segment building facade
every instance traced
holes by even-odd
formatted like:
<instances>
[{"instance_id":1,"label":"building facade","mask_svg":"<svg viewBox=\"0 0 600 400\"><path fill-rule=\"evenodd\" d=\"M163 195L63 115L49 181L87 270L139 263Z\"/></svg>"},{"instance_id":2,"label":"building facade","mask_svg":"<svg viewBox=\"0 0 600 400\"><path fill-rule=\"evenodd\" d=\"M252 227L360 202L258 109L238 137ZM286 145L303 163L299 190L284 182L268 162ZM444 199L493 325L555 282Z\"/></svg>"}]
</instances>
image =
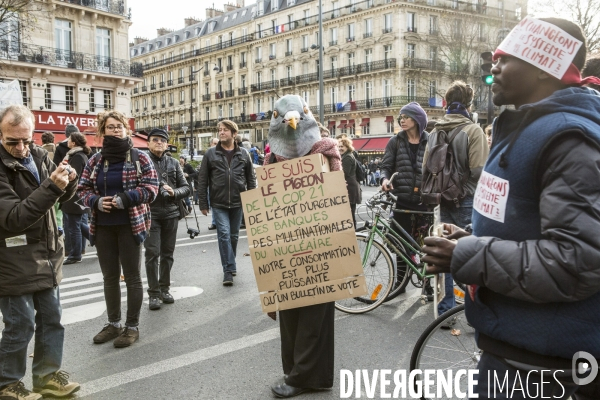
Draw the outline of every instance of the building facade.
<instances>
[{"instance_id":1,"label":"building facade","mask_svg":"<svg viewBox=\"0 0 600 400\"><path fill-rule=\"evenodd\" d=\"M432 120L443 115L442 97L448 83L455 79L463 79L477 90L477 104L486 104L487 89L482 87L479 69L479 56L482 51L493 50L501 38L524 14L524 5L500 0L481 1L435 0L396 1L390 0L344 0L323 2L323 40L318 37L318 0L260 0L254 4L226 5L224 12L207 8L205 21L186 19L184 28L176 31L158 30L158 38L150 40L137 39L130 49L131 59L143 64L144 80L133 89L132 113L140 130L162 125L178 135L181 145L188 146L191 137L193 148L207 149L210 136L215 136L217 121L225 118L237 121L242 134L258 145L266 139L271 112L279 95L298 94L307 101L316 118L319 114L319 79L324 81L324 123L334 136L342 133L359 140L363 154L381 154L385 140L366 140L391 136L399 130L396 120L402 106L412 101L420 102ZM323 77L319 77L319 42L324 46ZM183 136L182 127L186 127L187 135Z\"/></svg>"},{"instance_id":2,"label":"building facade","mask_svg":"<svg viewBox=\"0 0 600 400\"><path fill-rule=\"evenodd\" d=\"M32 1L28 16L35 19L35 25L27 24L25 13L15 14L1 22L0 27L4 32L10 31L0 42L0 78L5 81L18 80L23 94L23 103L32 109L37 118L38 131L46 128L59 132L69 123L77 125L81 131L95 131L94 121L96 113L109 109L115 109L129 115L131 108L131 92L134 85L141 80L142 68L129 61L128 29L131 24L125 0L45 0L47 1Z\"/></svg>"}]
</instances>

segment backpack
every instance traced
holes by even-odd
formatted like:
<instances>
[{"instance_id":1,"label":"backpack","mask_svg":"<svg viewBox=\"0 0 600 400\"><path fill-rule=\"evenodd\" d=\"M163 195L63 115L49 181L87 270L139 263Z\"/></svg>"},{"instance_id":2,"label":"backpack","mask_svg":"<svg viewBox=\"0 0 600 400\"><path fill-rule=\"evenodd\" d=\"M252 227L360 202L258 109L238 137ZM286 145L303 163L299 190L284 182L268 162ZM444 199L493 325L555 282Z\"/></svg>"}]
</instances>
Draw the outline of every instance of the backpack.
<instances>
[{"instance_id":1,"label":"backpack","mask_svg":"<svg viewBox=\"0 0 600 400\"><path fill-rule=\"evenodd\" d=\"M438 132L438 143L430 149L429 156L423 168L422 178L421 197L423 204L431 206L442 204L452 204L456 207L460 206L460 202L465 196L464 184L469 176L469 172L465 173L461 179L451 144L454 139L467 124L463 124L453 129L449 134L442 130Z\"/></svg>"},{"instance_id":2,"label":"backpack","mask_svg":"<svg viewBox=\"0 0 600 400\"><path fill-rule=\"evenodd\" d=\"M366 174L361 163L355 157L355 161L356 167L355 176L357 181L360 182L364 181L366 178Z\"/></svg>"},{"instance_id":3,"label":"backpack","mask_svg":"<svg viewBox=\"0 0 600 400\"><path fill-rule=\"evenodd\" d=\"M259 155L257 149L254 147L249 150L252 160L253 164L259 164Z\"/></svg>"}]
</instances>

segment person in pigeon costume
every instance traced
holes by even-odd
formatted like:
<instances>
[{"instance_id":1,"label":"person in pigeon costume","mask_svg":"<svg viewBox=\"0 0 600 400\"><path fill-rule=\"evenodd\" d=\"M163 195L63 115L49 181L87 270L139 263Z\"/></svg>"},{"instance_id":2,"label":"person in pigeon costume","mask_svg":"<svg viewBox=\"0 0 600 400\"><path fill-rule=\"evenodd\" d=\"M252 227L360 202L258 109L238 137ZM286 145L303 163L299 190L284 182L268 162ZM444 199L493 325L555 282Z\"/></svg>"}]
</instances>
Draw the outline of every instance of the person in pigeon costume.
<instances>
[{"instance_id":1,"label":"person in pigeon costume","mask_svg":"<svg viewBox=\"0 0 600 400\"><path fill-rule=\"evenodd\" d=\"M279 311L283 371L285 375L285 382L270 388L276 397L289 398L316 389L324 389L333 387L334 369L334 302L326 303ZM341 170L341 160L336 139L321 138L319 127L308 107L307 103L298 95L286 95L278 100L275 104L269 130L269 140L271 153L265 157L264 165L289 159L320 153L328 159L331 172ZM275 313L269 313L271 317L275 319Z\"/></svg>"}]
</instances>

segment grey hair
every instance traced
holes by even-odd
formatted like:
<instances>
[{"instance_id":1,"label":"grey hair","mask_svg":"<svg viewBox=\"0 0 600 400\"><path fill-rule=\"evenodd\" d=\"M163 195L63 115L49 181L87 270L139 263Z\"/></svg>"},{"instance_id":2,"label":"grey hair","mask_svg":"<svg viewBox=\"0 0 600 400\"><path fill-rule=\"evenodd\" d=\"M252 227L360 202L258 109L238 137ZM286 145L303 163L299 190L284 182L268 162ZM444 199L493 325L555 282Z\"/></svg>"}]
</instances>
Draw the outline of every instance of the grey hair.
<instances>
[{"instance_id":1,"label":"grey hair","mask_svg":"<svg viewBox=\"0 0 600 400\"><path fill-rule=\"evenodd\" d=\"M26 106L22 105L12 105L0 111L0 125L4 122L6 116L10 114L13 118L9 121L6 122L13 126L18 126L23 122L29 120L30 124L31 131L33 131L35 126L35 117L31 111Z\"/></svg>"}]
</instances>

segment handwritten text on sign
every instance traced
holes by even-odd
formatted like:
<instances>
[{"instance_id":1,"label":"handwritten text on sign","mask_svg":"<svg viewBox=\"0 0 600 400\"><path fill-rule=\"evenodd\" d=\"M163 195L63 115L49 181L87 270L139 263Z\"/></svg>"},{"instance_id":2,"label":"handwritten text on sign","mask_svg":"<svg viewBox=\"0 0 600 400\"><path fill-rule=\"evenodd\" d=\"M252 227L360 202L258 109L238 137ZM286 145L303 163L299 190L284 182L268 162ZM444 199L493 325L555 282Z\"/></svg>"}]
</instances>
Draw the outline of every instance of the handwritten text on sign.
<instances>
[{"instance_id":1,"label":"handwritten text on sign","mask_svg":"<svg viewBox=\"0 0 600 400\"><path fill-rule=\"evenodd\" d=\"M547 22L528 17L519 22L497 48L500 50L523 60L559 79L563 77L582 44L583 43L555 25Z\"/></svg>"},{"instance_id":2,"label":"handwritten text on sign","mask_svg":"<svg viewBox=\"0 0 600 400\"><path fill-rule=\"evenodd\" d=\"M507 202L509 191L509 181L495 176L487 172L483 171L479 180L475 194L473 206L475 210L485 217L504 223Z\"/></svg>"},{"instance_id":3,"label":"handwritten text on sign","mask_svg":"<svg viewBox=\"0 0 600 400\"><path fill-rule=\"evenodd\" d=\"M264 312L293 308L332 301L343 298L360 296L367 291L357 245L343 172L322 172L319 157L310 156L298 159L305 168L286 178L281 175L288 174L283 166L278 166L279 170L270 169L271 179L263 179L259 188L242 194L252 260L262 305ZM270 173L259 170L257 176ZM279 175L283 179L277 179L275 175Z\"/></svg>"}]
</instances>

